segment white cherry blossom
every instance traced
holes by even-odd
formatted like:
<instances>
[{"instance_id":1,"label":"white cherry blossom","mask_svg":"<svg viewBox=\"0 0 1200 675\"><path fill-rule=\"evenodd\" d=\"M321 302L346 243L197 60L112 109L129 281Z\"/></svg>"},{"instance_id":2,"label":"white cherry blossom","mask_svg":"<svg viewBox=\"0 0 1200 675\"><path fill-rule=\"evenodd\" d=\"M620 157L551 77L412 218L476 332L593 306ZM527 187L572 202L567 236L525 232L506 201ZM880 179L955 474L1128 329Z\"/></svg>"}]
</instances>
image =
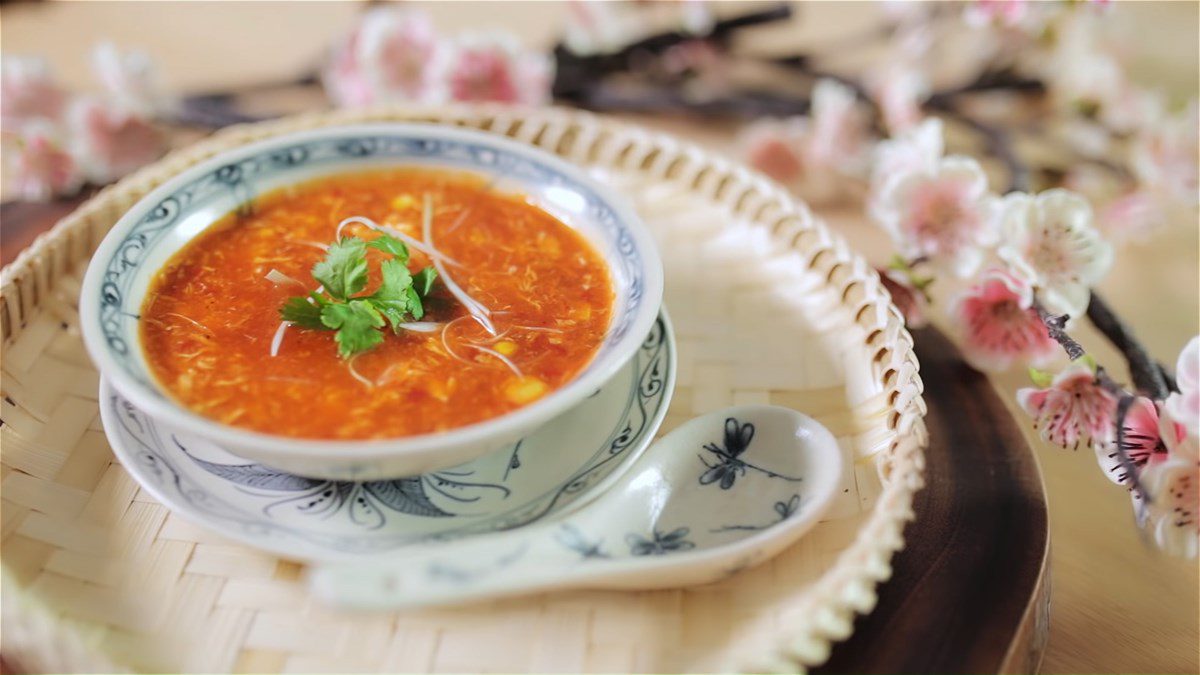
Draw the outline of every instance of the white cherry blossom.
<instances>
[{"instance_id":1,"label":"white cherry blossom","mask_svg":"<svg viewBox=\"0 0 1200 675\"><path fill-rule=\"evenodd\" d=\"M1017 276L1024 278L1035 288L1038 300L1049 312L1077 317L1085 311L1090 297L1090 289L1100 281L1113 265L1113 248L1094 227L1091 207L1080 195L1063 189L1052 189L1034 196L1023 193L1011 193L1003 199L1001 225L1002 243L997 253Z\"/></svg>"}]
</instances>

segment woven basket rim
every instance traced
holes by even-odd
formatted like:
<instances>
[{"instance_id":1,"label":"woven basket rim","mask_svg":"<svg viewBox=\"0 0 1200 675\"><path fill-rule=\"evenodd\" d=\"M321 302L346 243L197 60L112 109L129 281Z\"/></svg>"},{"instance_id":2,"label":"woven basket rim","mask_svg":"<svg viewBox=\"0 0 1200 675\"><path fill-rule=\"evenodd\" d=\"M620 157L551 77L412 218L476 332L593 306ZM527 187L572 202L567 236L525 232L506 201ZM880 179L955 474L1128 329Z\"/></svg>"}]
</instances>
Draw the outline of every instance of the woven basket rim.
<instances>
[{"instance_id":1,"label":"woven basket rim","mask_svg":"<svg viewBox=\"0 0 1200 675\"><path fill-rule=\"evenodd\" d=\"M3 345L9 346L38 307L40 295L55 283L38 272L48 259L62 260L67 267L86 263L99 241L93 240L78 245L86 215L107 209L121 197L139 197L183 168L230 148L269 136L307 128L374 121L433 121L502 132L524 125L544 132L553 126L563 138L570 134L646 150L640 171L656 166L664 181L676 180L669 175L679 164L698 163L701 172L716 172L732 183L724 200L749 213L761 224L774 218L773 230L790 226L799 237L815 237L819 245L811 261L830 253L829 285L837 278L843 293L843 307L854 286L860 291L854 322L869 330L868 345L876 348L876 371L884 388L898 393L888 425L893 437L877 459L883 487L853 540L839 555L836 563L814 582L805 597L805 620L776 639L774 648L753 662L736 665L747 670L800 670L825 662L832 644L850 636L855 616L868 613L876 603L875 587L891 575L891 556L903 547L903 527L913 518L912 497L923 485L925 443L923 388L909 332L874 270L799 200L769 178L692 142L580 111L557 108L528 109L491 105L483 106L385 107L304 114L260 123L230 127L177 151L100 191L42 235L0 272L0 312ZM43 663L62 663L40 658L65 642L76 644L88 625L73 619L52 620L27 590L13 582L5 569L4 622L20 627L9 631L11 654L32 669ZM93 668L112 671L114 664L98 652L88 663ZM506 134L529 143L538 140L515 134Z\"/></svg>"}]
</instances>

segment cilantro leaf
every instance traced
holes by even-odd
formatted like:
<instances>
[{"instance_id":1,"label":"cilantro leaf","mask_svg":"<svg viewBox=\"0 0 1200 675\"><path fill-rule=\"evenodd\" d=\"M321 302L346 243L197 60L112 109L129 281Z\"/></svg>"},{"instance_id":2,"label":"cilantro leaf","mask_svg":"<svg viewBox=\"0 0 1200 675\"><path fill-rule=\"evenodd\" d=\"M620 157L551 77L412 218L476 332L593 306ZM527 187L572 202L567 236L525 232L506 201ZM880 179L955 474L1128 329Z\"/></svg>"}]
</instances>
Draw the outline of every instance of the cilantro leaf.
<instances>
[{"instance_id":1,"label":"cilantro leaf","mask_svg":"<svg viewBox=\"0 0 1200 675\"><path fill-rule=\"evenodd\" d=\"M372 299L389 300L396 300L405 297L405 292L413 283L413 278L404 263L395 259L381 262L380 268L382 279L380 287L371 297Z\"/></svg>"},{"instance_id":2,"label":"cilantro leaf","mask_svg":"<svg viewBox=\"0 0 1200 675\"><path fill-rule=\"evenodd\" d=\"M345 303L328 303L321 310L321 322L327 327L336 330L335 339L338 345L340 355L345 358L374 347L383 340L383 334L376 330L386 325L384 319L369 300L355 299Z\"/></svg>"},{"instance_id":3,"label":"cilantro leaf","mask_svg":"<svg viewBox=\"0 0 1200 675\"><path fill-rule=\"evenodd\" d=\"M438 272L432 267L427 267L413 276L406 267L410 252L399 238L384 234L368 243L357 237L343 238L330 246L324 259L313 267L312 276L324 287L324 294L316 292L287 299L280 309L282 318L304 328L334 330L339 353L344 359L368 350L385 340L381 329L388 325L397 333L401 330L400 325L412 320L420 320L425 314L422 298L430 293ZM367 248L373 248L392 256L380 263L380 285L370 296L353 297L368 286L369 271L366 256Z\"/></svg>"},{"instance_id":4,"label":"cilantro leaf","mask_svg":"<svg viewBox=\"0 0 1200 675\"><path fill-rule=\"evenodd\" d=\"M321 319L322 310L320 297L313 294L314 301L310 302L308 297L302 296L296 296L288 298L280 309L280 314L283 320L288 321L300 327L311 329L325 329Z\"/></svg>"},{"instance_id":5,"label":"cilantro leaf","mask_svg":"<svg viewBox=\"0 0 1200 675\"><path fill-rule=\"evenodd\" d=\"M413 276L413 284L420 296L425 297L429 295L434 281L438 275L436 270L433 266L428 266Z\"/></svg>"},{"instance_id":6,"label":"cilantro leaf","mask_svg":"<svg viewBox=\"0 0 1200 675\"><path fill-rule=\"evenodd\" d=\"M384 252L390 254L403 263L407 263L409 259L409 253L406 245L399 239L387 234L382 235L368 243L367 246Z\"/></svg>"},{"instance_id":7,"label":"cilantro leaf","mask_svg":"<svg viewBox=\"0 0 1200 675\"><path fill-rule=\"evenodd\" d=\"M394 259L382 262L380 268L382 281L378 290L368 299L372 304L389 322L394 332L400 331L399 324L404 323L411 306L409 292L412 288L412 277L404 264L398 260Z\"/></svg>"},{"instance_id":8,"label":"cilantro leaf","mask_svg":"<svg viewBox=\"0 0 1200 675\"><path fill-rule=\"evenodd\" d=\"M347 237L332 244L327 251L325 259L314 266L311 275L324 286L329 295L338 300L346 300L351 296L363 290L366 285L368 270L365 254L366 244L362 239L355 237Z\"/></svg>"},{"instance_id":9,"label":"cilantro leaf","mask_svg":"<svg viewBox=\"0 0 1200 675\"><path fill-rule=\"evenodd\" d=\"M410 286L407 290L406 294L408 299L408 305L409 311L412 315L414 320L419 320L423 318L424 314L424 309L421 299L415 286Z\"/></svg>"}]
</instances>

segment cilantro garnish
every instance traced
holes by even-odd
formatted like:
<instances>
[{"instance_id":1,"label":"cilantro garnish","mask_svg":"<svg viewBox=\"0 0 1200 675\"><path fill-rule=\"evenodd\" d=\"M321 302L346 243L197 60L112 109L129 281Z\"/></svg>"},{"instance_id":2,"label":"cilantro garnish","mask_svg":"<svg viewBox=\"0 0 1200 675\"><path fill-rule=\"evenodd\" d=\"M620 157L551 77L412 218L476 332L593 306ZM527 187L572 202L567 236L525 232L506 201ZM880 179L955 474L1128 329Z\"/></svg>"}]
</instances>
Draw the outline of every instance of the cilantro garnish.
<instances>
[{"instance_id":1,"label":"cilantro garnish","mask_svg":"<svg viewBox=\"0 0 1200 675\"><path fill-rule=\"evenodd\" d=\"M347 358L375 347L384 340L382 329L388 325L398 334L404 322L422 319L424 314L423 299L428 296L437 273L432 267L426 267L413 276L406 267L410 255L403 241L384 234L369 243L357 237L342 238L328 248L325 259L313 266L312 277L323 286L323 292L288 298L280 309L282 319L302 328L317 330L334 330L340 356ZM369 272L366 255L367 247L381 251L390 256L379 265L380 283L374 294L360 295L369 283Z\"/></svg>"}]
</instances>

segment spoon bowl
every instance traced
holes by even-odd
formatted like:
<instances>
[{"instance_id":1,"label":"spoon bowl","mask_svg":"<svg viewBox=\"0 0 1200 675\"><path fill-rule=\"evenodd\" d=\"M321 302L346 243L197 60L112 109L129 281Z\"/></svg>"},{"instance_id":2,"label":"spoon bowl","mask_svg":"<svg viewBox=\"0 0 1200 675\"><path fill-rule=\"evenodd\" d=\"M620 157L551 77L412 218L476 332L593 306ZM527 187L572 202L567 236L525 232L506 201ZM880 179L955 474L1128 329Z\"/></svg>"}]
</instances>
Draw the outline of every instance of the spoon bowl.
<instances>
[{"instance_id":1,"label":"spoon bowl","mask_svg":"<svg viewBox=\"0 0 1200 675\"><path fill-rule=\"evenodd\" d=\"M812 417L778 406L751 405L725 409L693 419L659 440L613 488L585 507L564 518L513 531L426 547L420 551L316 568L308 579L317 596L335 605L379 609L453 603L569 587L643 589L675 587L715 581L777 554L814 526L832 502L842 481L842 454L832 434Z\"/></svg>"}]
</instances>

